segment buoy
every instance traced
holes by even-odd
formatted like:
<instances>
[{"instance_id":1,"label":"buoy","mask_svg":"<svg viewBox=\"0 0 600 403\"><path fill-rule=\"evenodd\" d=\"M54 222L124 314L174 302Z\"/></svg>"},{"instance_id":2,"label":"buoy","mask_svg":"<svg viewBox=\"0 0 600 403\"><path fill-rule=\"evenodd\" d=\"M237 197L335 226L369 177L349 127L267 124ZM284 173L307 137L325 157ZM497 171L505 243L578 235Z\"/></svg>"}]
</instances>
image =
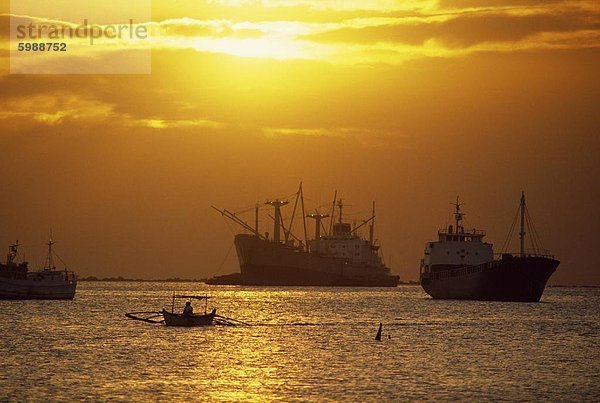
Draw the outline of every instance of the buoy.
<instances>
[{"instance_id":1,"label":"buoy","mask_svg":"<svg viewBox=\"0 0 600 403\"><path fill-rule=\"evenodd\" d=\"M377 334L375 338L376 341L381 341L382 329L382 323L380 322L379 328Z\"/></svg>"}]
</instances>

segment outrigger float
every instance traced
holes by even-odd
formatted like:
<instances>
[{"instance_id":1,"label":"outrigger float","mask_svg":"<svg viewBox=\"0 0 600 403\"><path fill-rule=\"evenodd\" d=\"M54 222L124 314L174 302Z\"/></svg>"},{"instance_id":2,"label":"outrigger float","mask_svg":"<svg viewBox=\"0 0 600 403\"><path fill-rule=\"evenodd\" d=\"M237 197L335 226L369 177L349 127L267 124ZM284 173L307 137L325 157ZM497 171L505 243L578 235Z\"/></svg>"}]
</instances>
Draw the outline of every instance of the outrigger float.
<instances>
[{"instance_id":1,"label":"outrigger float","mask_svg":"<svg viewBox=\"0 0 600 403\"><path fill-rule=\"evenodd\" d=\"M162 311L143 311L126 313L125 316L131 319L157 324L163 323L167 326L180 327L191 327L218 325L227 326L250 325L244 322L216 314L216 307L208 313L208 301L211 297L207 296L185 295L179 295L173 294L171 308L170 312L163 308ZM193 300L204 301L204 313L200 314L190 313L175 313L175 303L176 299L186 299L190 302Z\"/></svg>"}]
</instances>

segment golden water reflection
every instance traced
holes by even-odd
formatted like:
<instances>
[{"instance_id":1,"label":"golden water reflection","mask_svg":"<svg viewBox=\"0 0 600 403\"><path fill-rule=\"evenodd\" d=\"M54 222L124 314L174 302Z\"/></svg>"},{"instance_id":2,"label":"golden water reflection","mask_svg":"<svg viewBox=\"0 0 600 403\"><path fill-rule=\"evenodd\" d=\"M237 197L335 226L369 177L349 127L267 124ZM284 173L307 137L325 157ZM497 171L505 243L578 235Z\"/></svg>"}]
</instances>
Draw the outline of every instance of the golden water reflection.
<instances>
[{"instance_id":1,"label":"golden water reflection","mask_svg":"<svg viewBox=\"0 0 600 403\"><path fill-rule=\"evenodd\" d=\"M600 360L588 360L597 353L599 291L591 289L548 289L541 304L433 301L427 298L418 287L400 287L396 289L341 289L208 287L192 284L146 283L83 283L73 302L0 302L5 317L0 332L0 400L42 400L50 395L65 400L192 401L269 401L274 400L329 401L420 400L424 399L493 400L504 398L511 400L558 400L576 396L590 400L600 392L593 375L600 373ZM220 314L255 324L249 327L173 328L128 320L123 315L126 311L158 309L170 304L169 295L174 291L209 293ZM380 320L385 326L381 343L373 340Z\"/></svg>"}]
</instances>

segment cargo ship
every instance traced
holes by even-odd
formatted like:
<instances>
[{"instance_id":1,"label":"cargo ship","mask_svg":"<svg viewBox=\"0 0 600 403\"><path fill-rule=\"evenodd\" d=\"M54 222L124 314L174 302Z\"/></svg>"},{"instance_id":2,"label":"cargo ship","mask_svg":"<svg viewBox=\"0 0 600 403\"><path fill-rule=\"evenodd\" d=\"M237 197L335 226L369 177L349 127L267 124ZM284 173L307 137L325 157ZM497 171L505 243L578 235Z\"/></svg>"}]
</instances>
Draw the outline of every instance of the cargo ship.
<instances>
[{"instance_id":1,"label":"cargo ship","mask_svg":"<svg viewBox=\"0 0 600 403\"><path fill-rule=\"evenodd\" d=\"M474 229L465 229L463 225L463 216L458 199L455 204L454 224L438 231L438 241L426 243L420 270L420 280L423 289L434 299L489 300L498 301L535 302L540 300L548 280L557 268L560 262L542 248L525 203L525 194L522 193L518 211L504 246L508 246L518 217L520 217L520 252L494 254L493 245L484 241L485 231ZM533 248L525 251L526 222Z\"/></svg>"},{"instance_id":2,"label":"cargo ship","mask_svg":"<svg viewBox=\"0 0 600 403\"><path fill-rule=\"evenodd\" d=\"M313 213L305 214L303 192L300 184L295 201L291 218L287 227L282 218L282 208L290 202L280 199L270 200L265 203L273 208L273 234L260 234L258 227L258 205L255 212L256 216L254 227L240 219L236 214L224 209L213 208L229 219L240 225L246 232L235 235L234 242L240 266L240 273L215 277L208 280L207 284L228 284L282 286L336 286L359 287L396 287L399 281L399 276L393 275L380 256L379 247L374 239L375 208L373 203L372 216L356 227L344 221L343 212L344 205L342 200L337 200L337 191L332 204L330 214ZM304 239L297 237L292 231L295 215L301 209ZM307 218L314 220L314 238L307 239ZM369 239L362 237L357 230L369 226Z\"/></svg>"},{"instance_id":3,"label":"cargo ship","mask_svg":"<svg viewBox=\"0 0 600 403\"><path fill-rule=\"evenodd\" d=\"M19 262L18 248L20 245L18 241L14 244L9 246L9 251L5 263L0 263L0 300L58 299L74 299L77 283L76 277L74 273L66 269L62 270L58 269L54 266L54 253L53 249L54 242L50 239L47 244L48 248L48 255L45 266L41 270L35 271L29 271L28 262L25 261Z\"/></svg>"}]
</instances>

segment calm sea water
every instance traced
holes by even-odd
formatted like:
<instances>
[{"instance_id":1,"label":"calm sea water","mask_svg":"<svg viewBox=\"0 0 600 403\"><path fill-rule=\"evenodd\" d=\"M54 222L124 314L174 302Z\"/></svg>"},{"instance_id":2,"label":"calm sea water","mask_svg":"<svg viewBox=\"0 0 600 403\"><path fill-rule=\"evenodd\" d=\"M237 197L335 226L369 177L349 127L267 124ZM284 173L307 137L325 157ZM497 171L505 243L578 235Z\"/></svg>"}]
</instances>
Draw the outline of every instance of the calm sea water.
<instances>
[{"instance_id":1,"label":"calm sea water","mask_svg":"<svg viewBox=\"0 0 600 403\"><path fill-rule=\"evenodd\" d=\"M482 400L600 401L600 288L547 288L541 303L517 303L440 301L430 300L418 286L402 286L395 289L211 287L192 283L116 283L82 282L74 301L0 301L0 401L200 400L207 401L272 400L299 401ZM249 327L173 328L129 320L123 316L126 311L153 310L169 306L172 291L209 293L218 313L255 324ZM383 341L373 340L380 320L383 324Z\"/></svg>"}]
</instances>

